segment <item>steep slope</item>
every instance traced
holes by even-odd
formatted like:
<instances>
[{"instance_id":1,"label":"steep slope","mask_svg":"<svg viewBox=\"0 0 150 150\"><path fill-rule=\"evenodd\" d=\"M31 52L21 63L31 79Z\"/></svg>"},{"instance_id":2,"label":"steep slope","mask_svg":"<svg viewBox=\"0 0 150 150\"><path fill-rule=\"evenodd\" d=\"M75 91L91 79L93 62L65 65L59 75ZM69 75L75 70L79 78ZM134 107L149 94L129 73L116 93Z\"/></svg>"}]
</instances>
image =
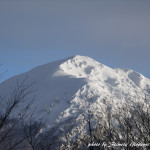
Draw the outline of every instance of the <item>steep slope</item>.
<instances>
[{"instance_id":1,"label":"steep slope","mask_svg":"<svg viewBox=\"0 0 150 150\"><path fill-rule=\"evenodd\" d=\"M33 107L37 107L36 110L36 119L45 118L48 122L49 126L53 126L61 123L66 121L71 118L79 119L81 114L85 113L90 103L90 109L95 113L102 113L102 115L105 115L105 111L107 111L109 105L109 109L115 110L119 104L123 103L130 102L131 98L135 101L144 101L145 94L150 86L150 80L146 78L142 75L132 70L126 69L113 69L106 66L88 57L82 56L73 56L63 60L58 61L43 65L31 70L30 71L14 77L0 84L0 95L6 96L11 87L15 85L17 81L20 82L28 76L27 83L36 83L31 87L36 91L34 92L35 98L33 103Z\"/></svg>"}]
</instances>

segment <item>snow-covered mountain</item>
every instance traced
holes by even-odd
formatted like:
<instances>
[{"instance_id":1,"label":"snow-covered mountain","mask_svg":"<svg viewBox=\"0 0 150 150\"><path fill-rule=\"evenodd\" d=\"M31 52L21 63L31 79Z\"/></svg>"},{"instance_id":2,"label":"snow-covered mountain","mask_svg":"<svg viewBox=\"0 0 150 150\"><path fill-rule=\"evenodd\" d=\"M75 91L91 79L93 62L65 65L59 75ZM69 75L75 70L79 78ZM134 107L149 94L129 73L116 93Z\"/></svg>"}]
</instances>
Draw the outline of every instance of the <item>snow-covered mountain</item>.
<instances>
[{"instance_id":1,"label":"snow-covered mountain","mask_svg":"<svg viewBox=\"0 0 150 150\"><path fill-rule=\"evenodd\" d=\"M36 107L36 115L38 119L43 118L47 120L50 127L65 122L71 118L79 119L80 115L84 112L85 113L90 104L90 109L96 113L100 113L104 114L110 106L112 107L108 109L114 109L122 103L129 103L131 99L135 101L144 101L144 97L148 90L150 86L150 79L146 78L141 74L129 69L123 69L117 68L113 69L102 64L96 61L91 58L84 56L78 56L73 56L66 59L54 62L49 63L35 68L27 72L11 78L0 84L0 95L5 96L11 88L15 85L17 81L20 82L28 76L27 83L36 83L31 87L36 91L33 93L35 96L33 103L33 107Z\"/></svg>"}]
</instances>

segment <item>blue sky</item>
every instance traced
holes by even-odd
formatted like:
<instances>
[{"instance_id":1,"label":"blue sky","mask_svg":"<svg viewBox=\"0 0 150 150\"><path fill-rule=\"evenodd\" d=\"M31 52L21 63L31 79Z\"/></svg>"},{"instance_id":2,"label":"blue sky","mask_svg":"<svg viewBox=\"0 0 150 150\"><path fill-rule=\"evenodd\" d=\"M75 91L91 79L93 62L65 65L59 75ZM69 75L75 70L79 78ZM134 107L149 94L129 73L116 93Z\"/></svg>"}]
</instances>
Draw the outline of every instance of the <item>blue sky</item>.
<instances>
[{"instance_id":1,"label":"blue sky","mask_svg":"<svg viewBox=\"0 0 150 150\"><path fill-rule=\"evenodd\" d=\"M0 0L0 56L1 72L7 71L0 80L4 80L10 77L28 70L36 66L56 60L65 58L74 55L83 55L91 57L100 62L111 67L130 68L150 78L149 64L150 64L150 0L80 0L12 0Z\"/></svg>"}]
</instances>

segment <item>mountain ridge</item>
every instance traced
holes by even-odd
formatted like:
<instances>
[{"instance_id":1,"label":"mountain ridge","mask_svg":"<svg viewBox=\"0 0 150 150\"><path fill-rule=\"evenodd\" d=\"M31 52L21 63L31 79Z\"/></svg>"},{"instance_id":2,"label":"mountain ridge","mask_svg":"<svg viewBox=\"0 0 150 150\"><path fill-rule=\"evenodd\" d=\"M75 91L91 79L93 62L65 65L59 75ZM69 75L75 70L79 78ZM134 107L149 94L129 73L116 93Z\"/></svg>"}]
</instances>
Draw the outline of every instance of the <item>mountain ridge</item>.
<instances>
[{"instance_id":1,"label":"mountain ridge","mask_svg":"<svg viewBox=\"0 0 150 150\"><path fill-rule=\"evenodd\" d=\"M32 89L36 89L35 96L34 106L37 107L36 118L40 119L43 118L47 119L50 125L54 126L56 124L64 121L71 117L79 117L81 110L85 109L85 106L87 106L87 98L93 98L93 110L104 113L107 109L108 103L112 102L111 103L111 107L115 109L117 107L122 103L126 103L129 97L136 101L144 101L145 94L150 86L150 80L141 74L129 69L123 70L125 69L115 68L113 69L102 64L87 56L74 55L65 59L53 62L39 66L27 72L9 79L4 82L0 84L0 94L5 95L13 85L15 85L17 81L21 81L28 76L27 83L36 82ZM103 109L100 108L103 107Z\"/></svg>"}]
</instances>

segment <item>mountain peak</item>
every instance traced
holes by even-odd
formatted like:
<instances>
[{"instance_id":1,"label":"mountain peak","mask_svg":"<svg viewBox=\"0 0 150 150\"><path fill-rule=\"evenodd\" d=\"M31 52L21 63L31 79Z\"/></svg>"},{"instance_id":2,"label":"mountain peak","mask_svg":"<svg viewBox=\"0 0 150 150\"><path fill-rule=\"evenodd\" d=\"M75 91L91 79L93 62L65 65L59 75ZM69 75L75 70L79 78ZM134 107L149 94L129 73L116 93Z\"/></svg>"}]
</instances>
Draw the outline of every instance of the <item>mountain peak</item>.
<instances>
[{"instance_id":1,"label":"mountain peak","mask_svg":"<svg viewBox=\"0 0 150 150\"><path fill-rule=\"evenodd\" d=\"M136 100L137 99L143 99L144 95L144 91L148 85L150 88L150 80L139 74L131 70L113 69L102 64L89 57L85 56L76 55L65 59L49 63L35 68L30 71L7 80L0 85L0 95L7 95L7 91L9 91L9 88L15 85L17 81L23 81L28 75L28 83L36 83L33 88L38 90L34 93L36 96L34 104L35 106L38 105L37 114L37 118L51 118L48 120L51 125L74 116L78 116L81 108L87 106L86 97L92 96L93 100L93 109L96 111L101 111L101 106L104 106L104 108L107 108L107 103L109 103L109 100L113 100L113 107L116 107L122 100L125 104L127 97L131 97ZM38 113L42 111L44 106L45 113ZM103 101L107 96L108 101ZM45 107L46 104L47 110Z\"/></svg>"},{"instance_id":2,"label":"mountain peak","mask_svg":"<svg viewBox=\"0 0 150 150\"><path fill-rule=\"evenodd\" d=\"M85 62L90 63L91 61L94 62L100 63L91 58L87 56L75 55L72 56L67 58L66 57L65 61L70 61L79 63L77 62Z\"/></svg>"},{"instance_id":3,"label":"mountain peak","mask_svg":"<svg viewBox=\"0 0 150 150\"><path fill-rule=\"evenodd\" d=\"M148 89L150 89L150 80L146 78L142 75L132 70L128 69L113 69L102 64L89 57L85 56L76 55L65 59L57 61L42 65L31 70L30 71L14 77L0 84L0 96L5 97L9 95L8 92L10 89L10 87L15 87L17 82L22 82L28 75L28 79L25 84L30 85L34 82L35 83L32 87L32 92L34 89L35 93L31 93L31 97L34 96L34 101L30 107L32 112L34 109L34 116L36 120L46 120L47 125L48 129L52 129L54 135L60 132L56 131L62 131L62 128L67 127L71 120L75 126L71 124L73 132L65 132L73 139L75 135L75 131L76 127L82 129L80 133L86 132L86 128L87 123L86 120L83 124L78 120L85 120L84 117L82 116L88 116L89 112L93 112L92 116L105 116L107 111L115 112L120 105L129 104L133 101L137 102L145 102L145 93L148 94ZM27 102L25 103L30 103L30 99L26 98ZM20 107L24 107L24 103L21 103ZM53 127L57 128L54 131ZM16 117L18 115L12 114Z\"/></svg>"},{"instance_id":4,"label":"mountain peak","mask_svg":"<svg viewBox=\"0 0 150 150\"><path fill-rule=\"evenodd\" d=\"M66 75L66 74L79 78L89 78L94 72L95 71L98 69L103 68L104 66L103 64L101 64L93 59L89 57L85 56L84 56L77 55L70 57L67 59L61 64L60 65L57 72L54 74L57 76ZM105 65L106 68L108 67L106 67Z\"/></svg>"}]
</instances>

